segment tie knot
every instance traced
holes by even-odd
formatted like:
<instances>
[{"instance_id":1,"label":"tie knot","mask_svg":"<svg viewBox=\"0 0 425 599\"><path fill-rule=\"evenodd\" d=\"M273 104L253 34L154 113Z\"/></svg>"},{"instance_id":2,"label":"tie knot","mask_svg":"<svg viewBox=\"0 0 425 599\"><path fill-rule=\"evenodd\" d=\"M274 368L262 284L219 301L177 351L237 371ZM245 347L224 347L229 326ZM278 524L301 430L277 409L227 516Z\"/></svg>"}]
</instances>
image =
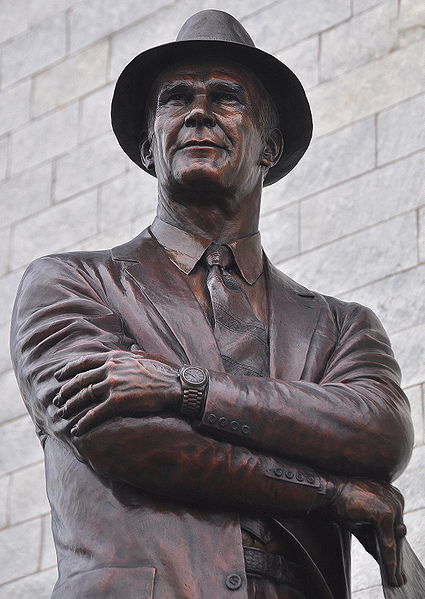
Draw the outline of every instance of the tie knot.
<instances>
[{"instance_id":1,"label":"tie knot","mask_svg":"<svg viewBox=\"0 0 425 599\"><path fill-rule=\"evenodd\" d=\"M230 249L226 246L212 243L207 249L205 253L205 261L209 267L216 265L220 266L224 270L228 269L231 265L233 261L233 257Z\"/></svg>"}]
</instances>

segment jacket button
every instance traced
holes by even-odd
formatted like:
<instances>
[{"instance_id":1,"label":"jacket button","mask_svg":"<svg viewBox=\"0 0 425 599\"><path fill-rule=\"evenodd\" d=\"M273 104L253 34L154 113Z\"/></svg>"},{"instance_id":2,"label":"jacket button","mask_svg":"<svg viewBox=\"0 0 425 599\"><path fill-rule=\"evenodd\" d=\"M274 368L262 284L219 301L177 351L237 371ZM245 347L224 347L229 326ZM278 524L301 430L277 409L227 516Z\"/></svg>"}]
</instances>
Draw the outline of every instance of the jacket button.
<instances>
[{"instance_id":1,"label":"jacket button","mask_svg":"<svg viewBox=\"0 0 425 599\"><path fill-rule=\"evenodd\" d=\"M285 473L286 478L291 479L294 477L294 473L292 471L288 470Z\"/></svg>"},{"instance_id":2,"label":"jacket button","mask_svg":"<svg viewBox=\"0 0 425 599\"><path fill-rule=\"evenodd\" d=\"M228 422L227 419L228 418L222 417L219 420L219 422L220 426L225 427L226 427Z\"/></svg>"},{"instance_id":3,"label":"jacket button","mask_svg":"<svg viewBox=\"0 0 425 599\"><path fill-rule=\"evenodd\" d=\"M213 424L216 422L217 418L217 416L215 414L211 413L209 415L208 413L207 419L208 423Z\"/></svg>"},{"instance_id":4,"label":"jacket button","mask_svg":"<svg viewBox=\"0 0 425 599\"><path fill-rule=\"evenodd\" d=\"M241 430L243 434L248 435L250 433L250 429L248 425L243 425Z\"/></svg>"},{"instance_id":5,"label":"jacket button","mask_svg":"<svg viewBox=\"0 0 425 599\"><path fill-rule=\"evenodd\" d=\"M227 576L225 581L226 587L230 590L238 590L242 585L242 579L240 575L234 573Z\"/></svg>"},{"instance_id":6,"label":"jacket button","mask_svg":"<svg viewBox=\"0 0 425 599\"><path fill-rule=\"evenodd\" d=\"M233 420L230 425L231 429L235 431L239 429L239 422L234 420Z\"/></svg>"},{"instance_id":7,"label":"jacket button","mask_svg":"<svg viewBox=\"0 0 425 599\"><path fill-rule=\"evenodd\" d=\"M280 468L276 468L274 471L275 475L279 477L281 477L283 474L283 470Z\"/></svg>"},{"instance_id":8,"label":"jacket button","mask_svg":"<svg viewBox=\"0 0 425 599\"><path fill-rule=\"evenodd\" d=\"M303 473L302 472L298 472L296 476L296 479L300 482L304 481L305 479L305 477Z\"/></svg>"}]
</instances>

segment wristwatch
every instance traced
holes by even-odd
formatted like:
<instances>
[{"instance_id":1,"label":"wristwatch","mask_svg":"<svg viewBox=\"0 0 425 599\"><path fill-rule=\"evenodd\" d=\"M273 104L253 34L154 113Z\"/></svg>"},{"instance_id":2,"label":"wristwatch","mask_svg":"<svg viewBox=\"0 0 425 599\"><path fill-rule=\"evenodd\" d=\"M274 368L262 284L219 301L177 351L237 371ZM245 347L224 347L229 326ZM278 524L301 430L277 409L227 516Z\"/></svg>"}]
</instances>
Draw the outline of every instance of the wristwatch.
<instances>
[{"instance_id":1,"label":"wristwatch","mask_svg":"<svg viewBox=\"0 0 425 599\"><path fill-rule=\"evenodd\" d=\"M207 384L208 386L209 375L207 370L196 366L184 365L179 372L180 382L181 380L183 394L181 408L181 413L191 417L200 416L201 410L206 394Z\"/></svg>"}]
</instances>

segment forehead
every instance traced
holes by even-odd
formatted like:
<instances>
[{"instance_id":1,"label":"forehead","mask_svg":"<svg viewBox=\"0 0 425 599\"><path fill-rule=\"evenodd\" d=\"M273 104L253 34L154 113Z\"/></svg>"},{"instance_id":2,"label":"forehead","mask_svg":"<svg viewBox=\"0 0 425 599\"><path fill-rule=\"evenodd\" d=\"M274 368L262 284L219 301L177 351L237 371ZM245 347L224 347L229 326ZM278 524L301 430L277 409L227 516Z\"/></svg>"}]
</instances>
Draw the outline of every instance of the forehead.
<instances>
[{"instance_id":1,"label":"forehead","mask_svg":"<svg viewBox=\"0 0 425 599\"><path fill-rule=\"evenodd\" d=\"M155 81L153 87L153 91L157 93L164 87L174 83L181 82L192 84L200 83L205 84L214 84L215 82L226 83L236 83L245 89L248 93L257 94L260 92L260 84L257 78L251 70L242 65L229 60L220 60L215 61L208 59L196 60L196 63L188 61L178 63L167 68L161 72Z\"/></svg>"}]
</instances>

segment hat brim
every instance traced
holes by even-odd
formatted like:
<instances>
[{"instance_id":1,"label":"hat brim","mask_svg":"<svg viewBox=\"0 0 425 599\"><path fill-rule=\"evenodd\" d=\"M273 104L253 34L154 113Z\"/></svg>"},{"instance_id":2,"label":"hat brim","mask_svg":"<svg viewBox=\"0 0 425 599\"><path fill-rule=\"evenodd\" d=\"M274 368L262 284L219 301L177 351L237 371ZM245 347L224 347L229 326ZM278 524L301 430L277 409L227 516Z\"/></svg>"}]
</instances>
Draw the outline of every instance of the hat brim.
<instances>
[{"instance_id":1,"label":"hat brim","mask_svg":"<svg viewBox=\"0 0 425 599\"><path fill-rule=\"evenodd\" d=\"M284 64L273 56L257 48L238 43L218 40L185 40L169 43L146 50L134 58L123 70L117 81L111 107L111 117L113 130L121 146L126 153L139 167L148 172L141 161L139 144L141 132L146 128L146 106L152 84L163 69L175 63L188 58L192 59L201 53L211 53L212 57L224 51L231 61L238 62L251 69L260 80L273 98L279 113L280 125L284 138L284 151L278 163L269 170L264 181L264 186L270 185L283 177L293 169L306 151L312 136L312 118L310 108L302 84L294 73Z\"/></svg>"}]
</instances>

